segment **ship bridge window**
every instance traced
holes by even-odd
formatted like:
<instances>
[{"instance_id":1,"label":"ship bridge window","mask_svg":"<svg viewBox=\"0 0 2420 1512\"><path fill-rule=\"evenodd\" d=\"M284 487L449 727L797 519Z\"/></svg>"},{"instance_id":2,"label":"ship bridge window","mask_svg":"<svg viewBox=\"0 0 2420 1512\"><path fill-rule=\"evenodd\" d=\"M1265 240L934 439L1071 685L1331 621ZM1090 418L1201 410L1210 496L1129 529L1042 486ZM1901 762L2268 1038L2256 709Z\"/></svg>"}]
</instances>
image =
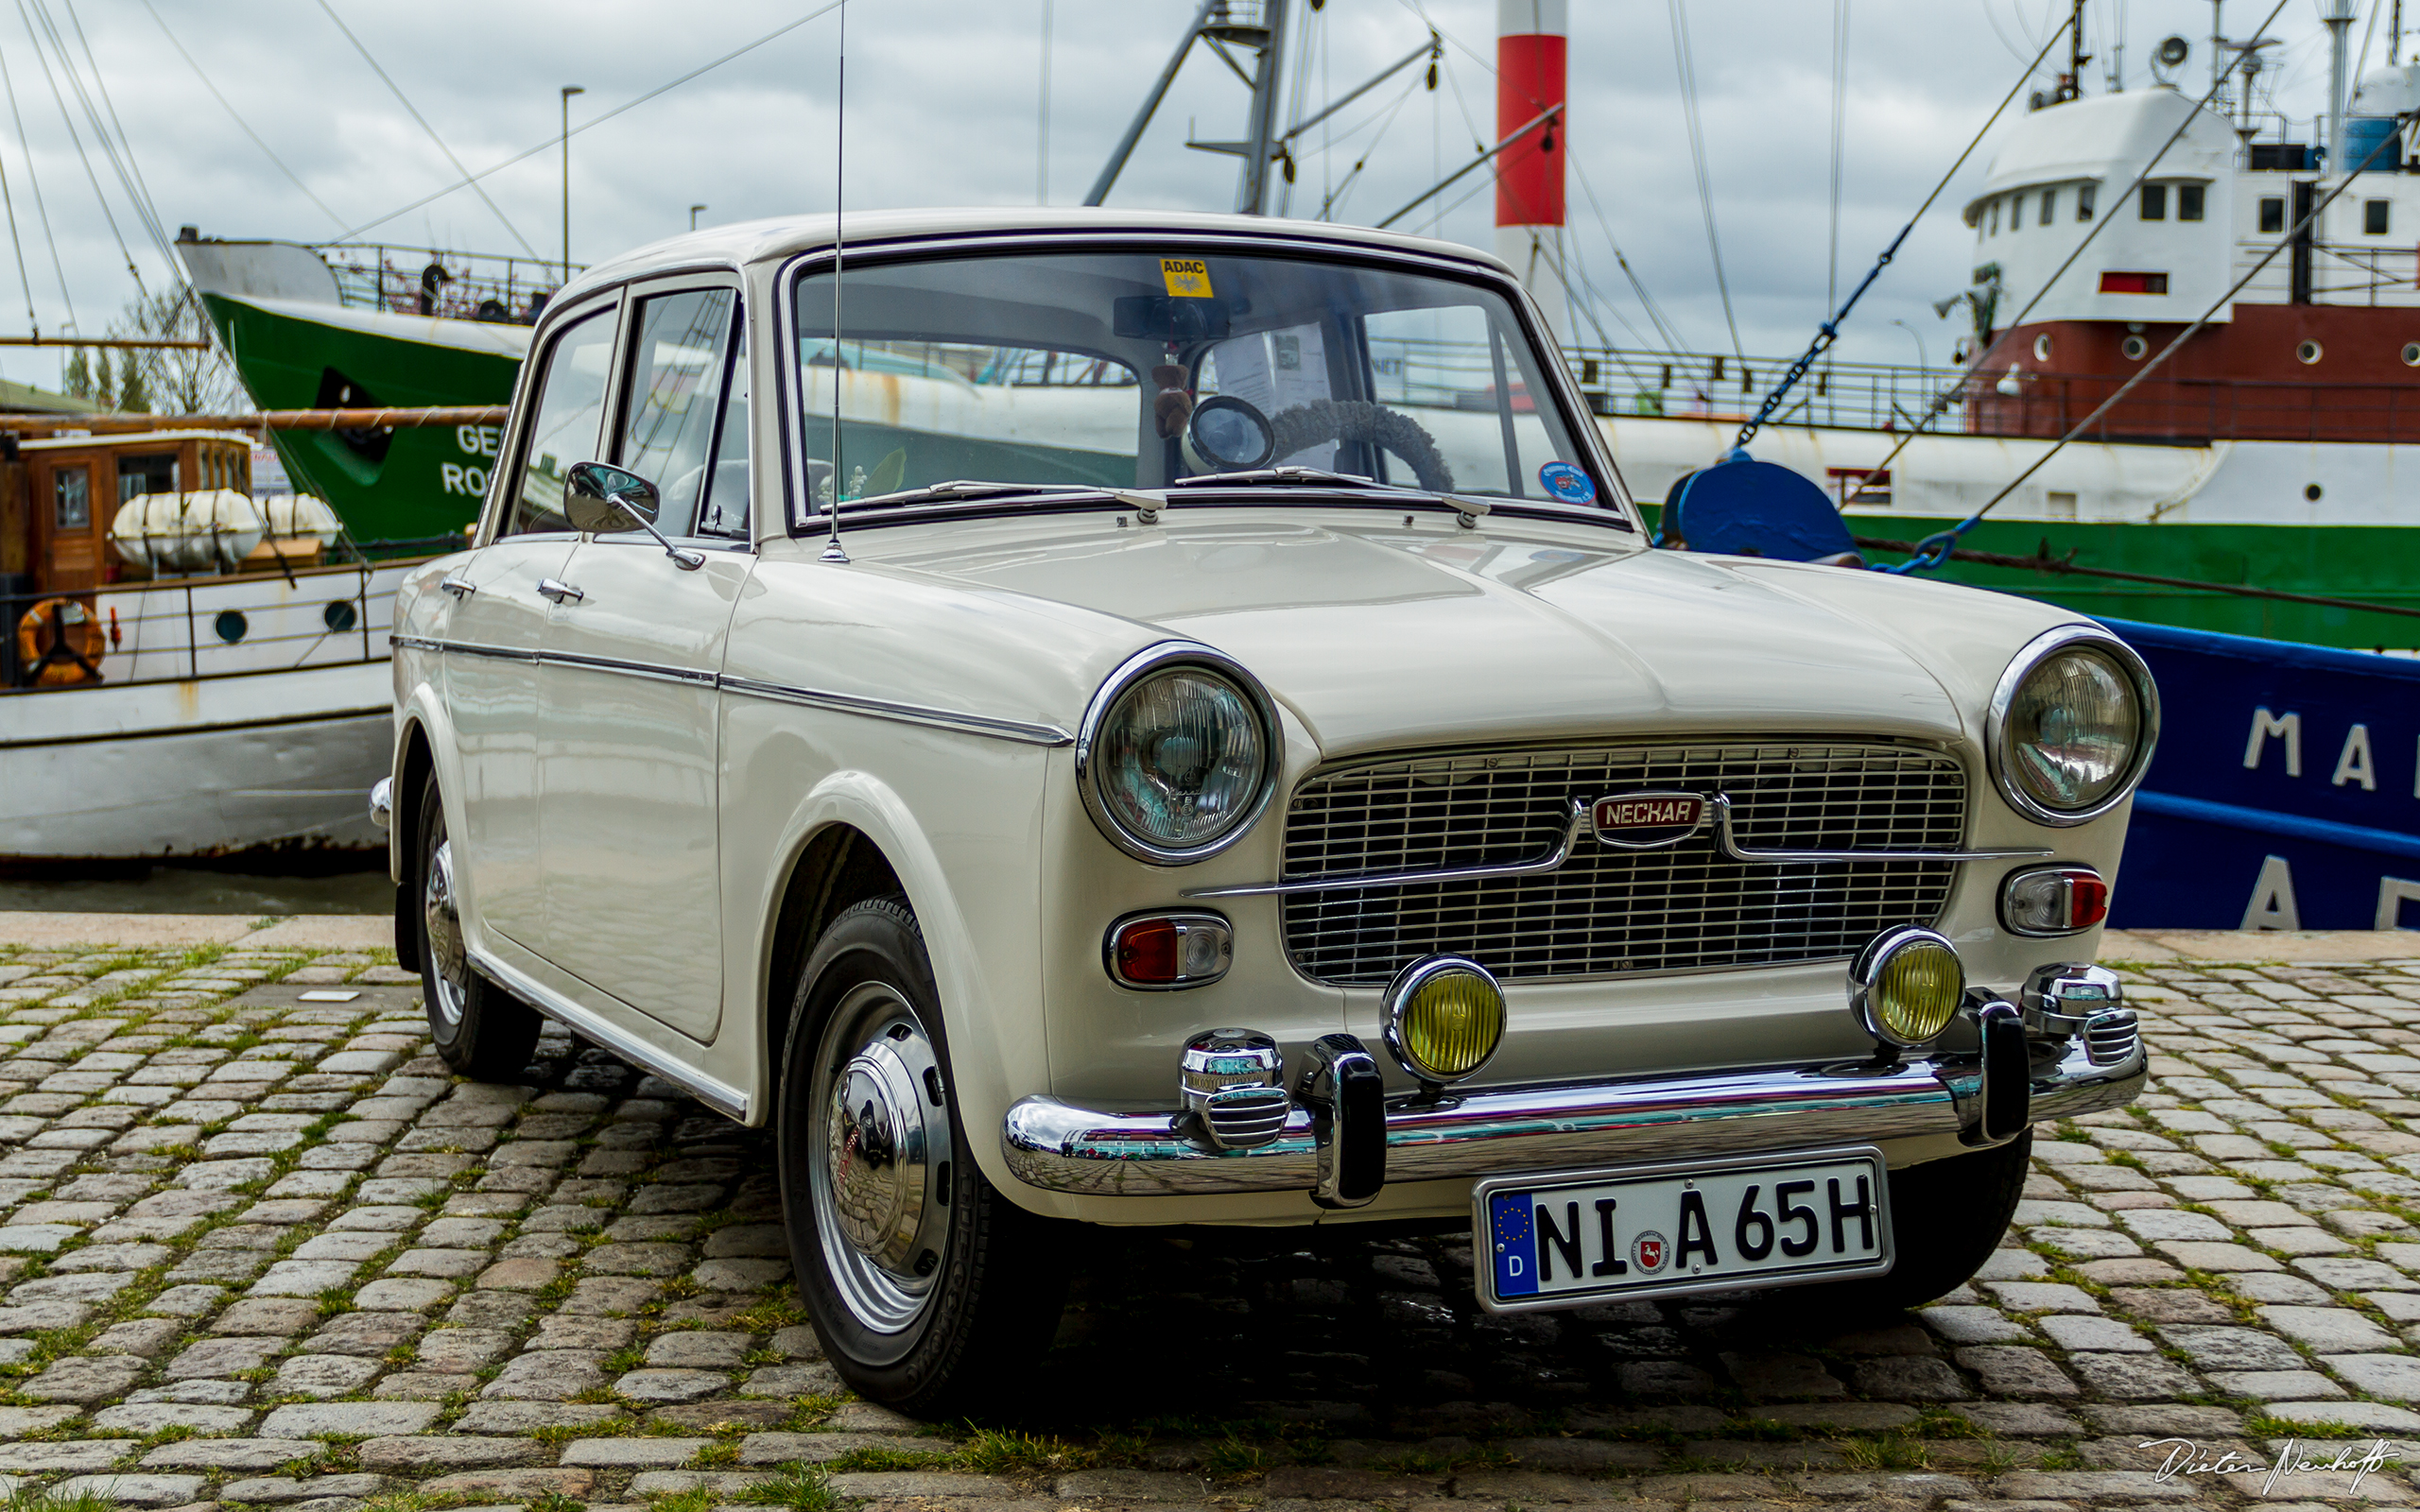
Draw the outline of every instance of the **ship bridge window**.
<instances>
[{"instance_id":1,"label":"ship bridge window","mask_svg":"<svg viewBox=\"0 0 2420 1512\"><path fill-rule=\"evenodd\" d=\"M2079 185L2077 195L2077 220L2089 221L2094 217L2097 194L2097 183L2088 181Z\"/></svg>"},{"instance_id":2,"label":"ship bridge window","mask_svg":"<svg viewBox=\"0 0 2420 1512\"><path fill-rule=\"evenodd\" d=\"M2258 232L2262 234L2282 234L2285 229L2285 200L2280 197L2264 197L2259 199L2258 214Z\"/></svg>"},{"instance_id":3,"label":"ship bridge window","mask_svg":"<svg viewBox=\"0 0 2420 1512\"><path fill-rule=\"evenodd\" d=\"M2140 189L2139 203L2139 218L2146 221L2165 220L2168 213L2168 188L2166 184L2147 183Z\"/></svg>"},{"instance_id":4,"label":"ship bridge window","mask_svg":"<svg viewBox=\"0 0 2420 1512\"><path fill-rule=\"evenodd\" d=\"M2052 224L2056 212L2057 190L2053 188L2043 191L2041 198L2037 223L2046 227Z\"/></svg>"},{"instance_id":5,"label":"ship bridge window","mask_svg":"<svg viewBox=\"0 0 2420 1512\"><path fill-rule=\"evenodd\" d=\"M2025 197L2021 193L2009 196L2009 224L2012 233L2022 229Z\"/></svg>"},{"instance_id":6,"label":"ship bridge window","mask_svg":"<svg viewBox=\"0 0 2420 1512\"><path fill-rule=\"evenodd\" d=\"M2391 201L2386 199L2368 199L2363 203L2364 218L2363 230L2366 234L2378 235L2388 234L2390 228Z\"/></svg>"},{"instance_id":7,"label":"ship bridge window","mask_svg":"<svg viewBox=\"0 0 2420 1512\"><path fill-rule=\"evenodd\" d=\"M2183 184L2177 186L2177 218L2182 221L2201 221L2204 219L2205 187L2198 184Z\"/></svg>"},{"instance_id":8,"label":"ship bridge window","mask_svg":"<svg viewBox=\"0 0 2420 1512\"><path fill-rule=\"evenodd\" d=\"M1999 233L2000 201L1996 197L1990 203L1989 212L1989 234L1996 236Z\"/></svg>"}]
</instances>

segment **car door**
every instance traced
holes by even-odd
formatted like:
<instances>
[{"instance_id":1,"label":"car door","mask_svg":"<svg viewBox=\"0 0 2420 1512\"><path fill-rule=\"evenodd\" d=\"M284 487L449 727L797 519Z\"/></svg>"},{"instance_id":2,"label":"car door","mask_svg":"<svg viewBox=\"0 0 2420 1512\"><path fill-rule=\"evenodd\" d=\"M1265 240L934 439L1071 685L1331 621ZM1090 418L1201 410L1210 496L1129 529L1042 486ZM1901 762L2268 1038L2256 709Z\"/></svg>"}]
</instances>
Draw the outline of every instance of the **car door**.
<instances>
[{"instance_id":1,"label":"car door","mask_svg":"<svg viewBox=\"0 0 2420 1512\"><path fill-rule=\"evenodd\" d=\"M634 1009L700 1041L714 1037L720 1005L720 902L717 885L717 683L728 625L754 559L748 531L747 394L735 285L636 286L628 308L611 462L648 479L659 490L658 530L699 561L687 567L644 531L589 536L576 545L562 576L571 591L548 614L541 730L540 851L544 877L546 954L554 965Z\"/></svg>"},{"instance_id":2,"label":"car door","mask_svg":"<svg viewBox=\"0 0 2420 1512\"><path fill-rule=\"evenodd\" d=\"M579 540L561 512L563 470L593 455L601 432L617 318L617 301L609 301L561 329L538 358L544 366L531 388L530 420L521 439L496 533L443 581L442 630L446 698L461 765L462 789L456 797L464 833L454 846L454 867L484 928L533 949L542 931L539 863L539 658L554 589Z\"/></svg>"}]
</instances>

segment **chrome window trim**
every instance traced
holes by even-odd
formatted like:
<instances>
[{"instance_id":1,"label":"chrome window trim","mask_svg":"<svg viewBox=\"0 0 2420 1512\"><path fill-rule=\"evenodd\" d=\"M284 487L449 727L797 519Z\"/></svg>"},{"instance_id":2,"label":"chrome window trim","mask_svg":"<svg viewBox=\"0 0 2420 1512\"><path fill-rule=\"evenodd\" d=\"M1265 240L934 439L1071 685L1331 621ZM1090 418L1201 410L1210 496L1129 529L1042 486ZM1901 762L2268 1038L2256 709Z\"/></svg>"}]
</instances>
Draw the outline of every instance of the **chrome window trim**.
<instances>
[{"instance_id":1,"label":"chrome window trim","mask_svg":"<svg viewBox=\"0 0 2420 1512\"><path fill-rule=\"evenodd\" d=\"M1004 249L1034 249L1054 254L1093 249L1123 251L1184 242L1187 248L1229 252L1382 263L1486 287L1506 301L1534 348L1551 353L1547 373L1567 432L1601 477L1612 481L1613 503L1599 511L1611 525L1645 542L1645 523L1602 432L1526 289L1482 253L1458 257L1442 248L1433 252L1293 233L1261 234L1236 231L1208 232L1133 227L960 234L942 232L844 244L843 268L863 257L881 262L983 254ZM774 265L771 358L784 380L780 436L785 443L783 519L787 535L799 539L830 528L820 515L801 512L806 499L804 420L787 395L786 383L796 352L796 285L803 276L834 258L830 244L786 256ZM1512 503L1554 503L1544 498Z\"/></svg>"},{"instance_id":2,"label":"chrome window trim","mask_svg":"<svg viewBox=\"0 0 2420 1512\"><path fill-rule=\"evenodd\" d=\"M1283 732L1273 703L1257 679L1236 659L1195 641L1167 641L1147 647L1128 659L1110 674L1089 701L1075 736L1075 775L1082 803L1102 835L1126 853L1154 866L1188 865L1225 851L1251 832L1269 809L1276 788L1284 753ZM1107 714L1129 689L1155 673L1179 665L1202 666L1236 685L1262 721L1265 765L1256 790L1241 817L1212 840L1188 848L1167 847L1125 830L1098 790L1098 770L1092 754Z\"/></svg>"},{"instance_id":3,"label":"chrome window trim","mask_svg":"<svg viewBox=\"0 0 2420 1512\"><path fill-rule=\"evenodd\" d=\"M1991 697L1985 730L1986 759L1995 785L2011 807L2033 822L2059 828L2075 827L2102 816L2131 798L2145 777L2159 735L2160 711L2156 685L2146 664L2133 648L2097 625L2070 624L2046 631L2023 646L2002 673ZM2060 810L2039 802L2018 782L2008 750L2007 717L2014 696L2029 676L2053 655L2083 644L2106 654L2134 686L2140 714L2138 736L2127 772L2103 799L2080 810Z\"/></svg>"},{"instance_id":4,"label":"chrome window trim","mask_svg":"<svg viewBox=\"0 0 2420 1512\"><path fill-rule=\"evenodd\" d=\"M1077 736L1056 725L1014 721L990 716L896 702L724 675L717 679L722 690L740 696L804 706L1049 747L1072 745Z\"/></svg>"}]
</instances>

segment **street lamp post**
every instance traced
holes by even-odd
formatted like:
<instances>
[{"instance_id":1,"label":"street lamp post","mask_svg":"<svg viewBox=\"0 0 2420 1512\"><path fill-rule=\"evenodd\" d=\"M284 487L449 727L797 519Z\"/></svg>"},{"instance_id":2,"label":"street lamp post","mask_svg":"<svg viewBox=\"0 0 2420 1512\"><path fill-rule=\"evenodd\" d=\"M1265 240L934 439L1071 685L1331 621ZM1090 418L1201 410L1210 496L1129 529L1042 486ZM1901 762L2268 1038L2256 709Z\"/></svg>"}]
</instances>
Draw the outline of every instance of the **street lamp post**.
<instances>
[{"instance_id":1,"label":"street lamp post","mask_svg":"<svg viewBox=\"0 0 2420 1512\"><path fill-rule=\"evenodd\" d=\"M691 204L689 208L689 228L693 232L697 228L698 216L705 209L709 207L704 204Z\"/></svg>"},{"instance_id":2,"label":"street lamp post","mask_svg":"<svg viewBox=\"0 0 2420 1512\"><path fill-rule=\"evenodd\" d=\"M1920 333L1905 319L1893 318L1890 323L1899 326L1909 332L1918 348L1920 370L1928 369L1928 362L1924 342Z\"/></svg>"},{"instance_id":3,"label":"street lamp post","mask_svg":"<svg viewBox=\"0 0 2420 1512\"><path fill-rule=\"evenodd\" d=\"M586 93L582 86L563 86L561 90L562 112L562 220L563 280L567 284L572 276L569 221L569 158L568 102L572 96Z\"/></svg>"}]
</instances>

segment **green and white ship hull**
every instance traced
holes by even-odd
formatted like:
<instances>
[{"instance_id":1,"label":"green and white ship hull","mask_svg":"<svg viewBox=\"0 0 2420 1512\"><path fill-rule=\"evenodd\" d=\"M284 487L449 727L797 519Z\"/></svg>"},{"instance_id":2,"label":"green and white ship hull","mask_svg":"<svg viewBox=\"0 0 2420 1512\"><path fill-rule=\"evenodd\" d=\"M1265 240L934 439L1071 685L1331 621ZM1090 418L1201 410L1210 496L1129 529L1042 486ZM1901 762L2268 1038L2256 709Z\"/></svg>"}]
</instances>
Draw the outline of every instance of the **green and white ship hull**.
<instances>
[{"instance_id":1,"label":"green and white ship hull","mask_svg":"<svg viewBox=\"0 0 2420 1512\"><path fill-rule=\"evenodd\" d=\"M336 276L313 249L287 243L179 242L207 312L255 404L265 409L450 406L507 404L528 347L530 327L507 321L415 315L344 301ZM461 426L360 432L272 431L270 438L297 488L326 499L357 542L426 542L459 530L475 519L494 457L498 427Z\"/></svg>"}]
</instances>

